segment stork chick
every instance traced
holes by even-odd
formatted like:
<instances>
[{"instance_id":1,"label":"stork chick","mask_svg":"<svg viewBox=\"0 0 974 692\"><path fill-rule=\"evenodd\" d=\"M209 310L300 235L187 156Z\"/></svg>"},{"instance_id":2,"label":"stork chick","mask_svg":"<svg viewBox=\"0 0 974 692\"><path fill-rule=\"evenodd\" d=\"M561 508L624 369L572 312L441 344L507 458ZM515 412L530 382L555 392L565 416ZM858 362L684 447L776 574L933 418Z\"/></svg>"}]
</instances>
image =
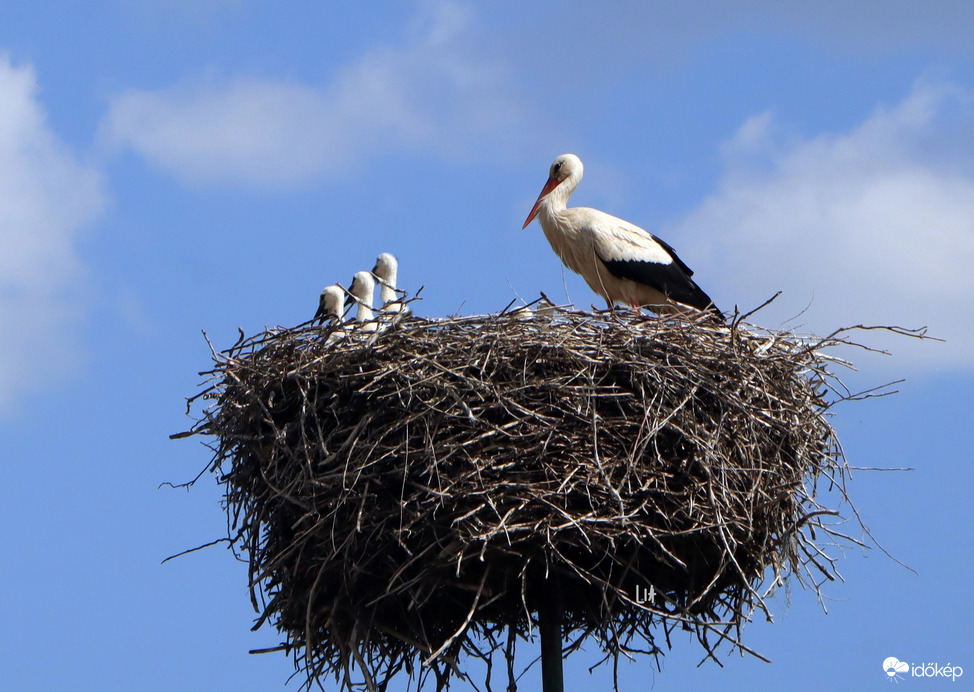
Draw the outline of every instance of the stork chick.
<instances>
[{"instance_id":1,"label":"stork chick","mask_svg":"<svg viewBox=\"0 0 974 692\"><path fill-rule=\"evenodd\" d=\"M392 253L382 253L378 257L372 271L380 286L381 311L407 315L412 311L404 305L397 290L398 260Z\"/></svg>"},{"instance_id":2,"label":"stork chick","mask_svg":"<svg viewBox=\"0 0 974 692\"><path fill-rule=\"evenodd\" d=\"M319 299L319 305L313 320L323 322L334 320L340 320L343 314L343 303L345 299L345 290L340 286L336 284L327 287L322 290Z\"/></svg>"},{"instance_id":3,"label":"stork chick","mask_svg":"<svg viewBox=\"0 0 974 692\"><path fill-rule=\"evenodd\" d=\"M371 272L365 271L359 271L354 276L346 300L346 307L353 302L357 304L356 321L361 324L360 328L366 331L376 331L379 326L374 317L374 313L372 308L375 285L375 280Z\"/></svg>"}]
</instances>

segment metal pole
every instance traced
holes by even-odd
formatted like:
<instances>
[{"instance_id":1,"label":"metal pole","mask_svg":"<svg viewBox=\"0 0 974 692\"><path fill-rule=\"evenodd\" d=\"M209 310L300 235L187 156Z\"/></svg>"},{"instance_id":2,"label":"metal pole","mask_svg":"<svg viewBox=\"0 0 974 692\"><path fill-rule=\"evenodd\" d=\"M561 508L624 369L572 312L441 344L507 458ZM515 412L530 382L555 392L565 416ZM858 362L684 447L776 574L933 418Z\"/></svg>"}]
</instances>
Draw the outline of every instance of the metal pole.
<instances>
[{"instance_id":1,"label":"metal pole","mask_svg":"<svg viewBox=\"0 0 974 692\"><path fill-rule=\"evenodd\" d=\"M562 628L563 608L557 576L552 572L543 588L539 611L539 627L540 633L543 692L564 692L562 649Z\"/></svg>"}]
</instances>

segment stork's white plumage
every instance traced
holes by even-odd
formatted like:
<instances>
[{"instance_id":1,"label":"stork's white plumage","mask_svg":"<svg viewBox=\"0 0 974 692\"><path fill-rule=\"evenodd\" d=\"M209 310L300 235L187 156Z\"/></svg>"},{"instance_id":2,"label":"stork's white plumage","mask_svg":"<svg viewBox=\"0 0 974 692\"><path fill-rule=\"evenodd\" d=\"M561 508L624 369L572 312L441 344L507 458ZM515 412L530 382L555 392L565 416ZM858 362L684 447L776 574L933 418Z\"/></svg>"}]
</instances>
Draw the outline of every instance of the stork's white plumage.
<instances>
[{"instance_id":1,"label":"stork's white plumage","mask_svg":"<svg viewBox=\"0 0 974 692\"><path fill-rule=\"evenodd\" d=\"M396 300L398 297L395 290L396 286L398 270L398 262L395 256L390 253L382 253L378 257L372 271L373 275L377 278L380 286L380 297L384 305Z\"/></svg>"},{"instance_id":2,"label":"stork's white plumage","mask_svg":"<svg viewBox=\"0 0 974 692\"><path fill-rule=\"evenodd\" d=\"M558 316L557 306L542 293L542 296L535 309L535 314L537 318L551 322Z\"/></svg>"},{"instance_id":3,"label":"stork's white plumage","mask_svg":"<svg viewBox=\"0 0 974 692\"><path fill-rule=\"evenodd\" d=\"M378 329L378 324L374 319L374 313L372 308L375 285L375 279L369 271L360 271L355 274L348 292L349 299L345 302L353 302L357 303L356 321L362 323L361 328L367 331L374 331Z\"/></svg>"},{"instance_id":4,"label":"stork's white plumage","mask_svg":"<svg viewBox=\"0 0 974 692\"><path fill-rule=\"evenodd\" d=\"M535 312L528 306L521 306L508 313L515 319L521 321L532 321L535 317Z\"/></svg>"},{"instance_id":5,"label":"stork's white plumage","mask_svg":"<svg viewBox=\"0 0 974 692\"><path fill-rule=\"evenodd\" d=\"M397 257L390 253L383 253L378 256L372 273L378 281L380 288L381 310L388 312L409 314L410 310L402 301L397 291L398 267Z\"/></svg>"},{"instance_id":6,"label":"stork's white plumage","mask_svg":"<svg viewBox=\"0 0 974 692\"><path fill-rule=\"evenodd\" d=\"M684 310L687 306L703 311L708 309L723 320L723 316L708 296L691 278L693 273L670 246L644 229L601 211L585 207L567 208L567 201L583 176L583 164L575 154L564 154L555 159L551 166L548 179L524 224L525 229L536 215L550 245L568 268L581 275L592 289L606 300L609 307L618 302L637 307L645 307L660 314Z\"/></svg>"},{"instance_id":7,"label":"stork's white plumage","mask_svg":"<svg viewBox=\"0 0 974 692\"><path fill-rule=\"evenodd\" d=\"M338 320L342 317L343 311L343 305L346 295L344 289L340 286L336 284L326 287L320 294L318 309L314 317L314 321Z\"/></svg>"}]
</instances>

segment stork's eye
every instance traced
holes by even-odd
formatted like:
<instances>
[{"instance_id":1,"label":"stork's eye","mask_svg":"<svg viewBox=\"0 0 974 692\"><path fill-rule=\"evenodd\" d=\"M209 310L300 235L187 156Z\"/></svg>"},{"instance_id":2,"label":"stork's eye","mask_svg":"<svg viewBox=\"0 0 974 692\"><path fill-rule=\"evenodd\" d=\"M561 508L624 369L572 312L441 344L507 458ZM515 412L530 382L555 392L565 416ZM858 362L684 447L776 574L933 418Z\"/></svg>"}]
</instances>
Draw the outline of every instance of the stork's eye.
<instances>
[{"instance_id":1,"label":"stork's eye","mask_svg":"<svg viewBox=\"0 0 974 692\"><path fill-rule=\"evenodd\" d=\"M554 164L553 169L552 168L553 173L558 173L562 166L562 162L558 162Z\"/></svg>"}]
</instances>

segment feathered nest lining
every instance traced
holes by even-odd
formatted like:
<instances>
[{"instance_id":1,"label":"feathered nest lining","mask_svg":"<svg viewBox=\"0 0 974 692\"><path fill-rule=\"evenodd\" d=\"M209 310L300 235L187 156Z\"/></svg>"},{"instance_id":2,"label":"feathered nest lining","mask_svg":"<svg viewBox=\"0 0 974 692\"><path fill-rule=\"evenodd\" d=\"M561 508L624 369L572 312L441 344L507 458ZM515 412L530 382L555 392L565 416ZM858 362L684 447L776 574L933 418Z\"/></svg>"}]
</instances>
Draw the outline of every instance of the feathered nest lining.
<instances>
[{"instance_id":1,"label":"feathered nest lining","mask_svg":"<svg viewBox=\"0 0 974 692\"><path fill-rule=\"evenodd\" d=\"M309 687L333 675L341 688L381 689L399 670L444 687L469 655L487 661L487 689L494 653L503 653L512 690L516 642L533 636L543 595L556 588L563 606L566 653L593 639L611 661L633 652L660 656L675 627L693 631L709 657L722 642L745 651L740 628L758 610L768 615L763 597L790 574L814 589L836 576L834 557L824 551L839 536L815 493L823 481L844 495L846 463L826 413L836 401L851 398L829 370L835 360L822 350L847 342L844 332L816 340L708 319L665 319L628 312L581 312L562 307L526 320L523 312L435 320L407 317L374 334L351 327L308 325L258 334L216 354L203 398L212 401L190 433L215 437L211 469L223 486L232 546L247 557L257 628L269 621L286 639L278 649L289 651Z\"/></svg>"}]
</instances>

